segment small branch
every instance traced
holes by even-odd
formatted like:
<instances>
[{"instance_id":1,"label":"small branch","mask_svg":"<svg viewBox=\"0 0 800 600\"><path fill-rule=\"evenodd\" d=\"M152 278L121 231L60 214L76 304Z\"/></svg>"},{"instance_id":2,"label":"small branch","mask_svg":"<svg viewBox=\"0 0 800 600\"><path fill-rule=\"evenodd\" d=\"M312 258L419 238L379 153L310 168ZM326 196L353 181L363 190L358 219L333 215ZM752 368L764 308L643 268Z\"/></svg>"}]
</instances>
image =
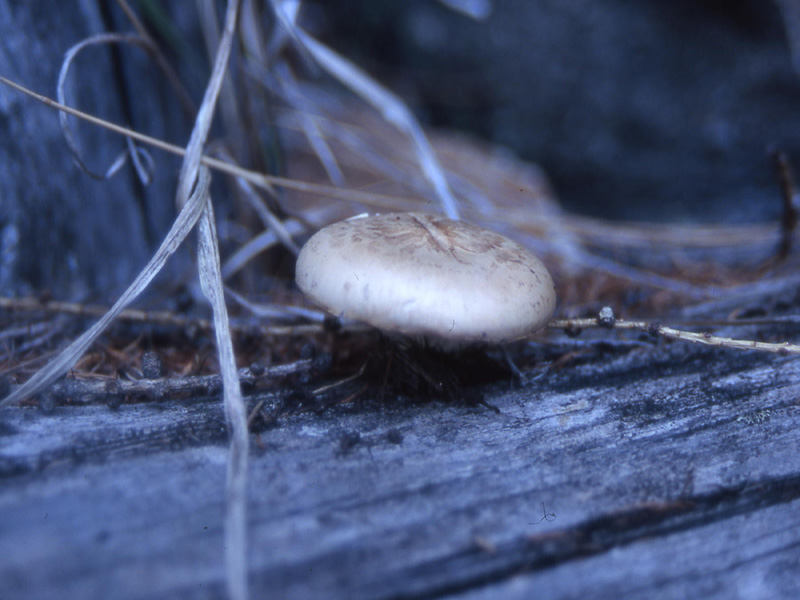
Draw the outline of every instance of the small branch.
<instances>
[{"instance_id":1,"label":"small branch","mask_svg":"<svg viewBox=\"0 0 800 600\"><path fill-rule=\"evenodd\" d=\"M157 400L165 398L211 396L219 394L222 389L222 378L219 374L206 376L186 376L175 378L166 378L127 380L98 378L90 379L68 379L55 384L46 393L50 398L69 399L71 403L89 404L101 401L123 400L127 397L144 397ZM238 371L240 381L243 386L251 389L268 382L311 370L313 366L313 359L304 359L291 363L270 367L266 367L256 364Z\"/></svg>"},{"instance_id":2,"label":"small branch","mask_svg":"<svg viewBox=\"0 0 800 600\"><path fill-rule=\"evenodd\" d=\"M85 317L100 317L108 313L109 307L105 306L56 301L45 302L35 297L12 298L0 297L0 309L12 311L63 314ZM192 328L210 331L213 326L210 320L201 318L181 316L168 311L147 311L135 309L125 309L118 314L116 320L145 323L183 328ZM292 325L274 325L248 319L246 320L233 320L230 327L234 331L256 332L263 335L281 337L323 334L326 330L324 322ZM367 326L359 323L347 321L342 323L340 331L357 332L372 329ZM290 314L298 312L295 307L289 306L286 312Z\"/></svg>"},{"instance_id":3,"label":"small branch","mask_svg":"<svg viewBox=\"0 0 800 600\"><path fill-rule=\"evenodd\" d=\"M800 315L785 315L783 316L717 319L687 320L688 321L677 320L676 324L693 327L720 327L753 326L767 326L771 325L790 326L800 326Z\"/></svg>"},{"instance_id":4,"label":"small branch","mask_svg":"<svg viewBox=\"0 0 800 600\"><path fill-rule=\"evenodd\" d=\"M771 343L722 337L707 333L698 333L667 327L656 321L651 322L643 321L627 321L615 318L610 308L605 307L597 318L569 319L556 319L549 322L547 327L553 329L563 329L569 332L576 333L583 329L592 328L619 329L635 330L645 332L655 337L662 337L713 346L745 350L753 350L774 353L784 356L792 354L800 354L800 346L788 342L778 343Z\"/></svg>"}]
</instances>

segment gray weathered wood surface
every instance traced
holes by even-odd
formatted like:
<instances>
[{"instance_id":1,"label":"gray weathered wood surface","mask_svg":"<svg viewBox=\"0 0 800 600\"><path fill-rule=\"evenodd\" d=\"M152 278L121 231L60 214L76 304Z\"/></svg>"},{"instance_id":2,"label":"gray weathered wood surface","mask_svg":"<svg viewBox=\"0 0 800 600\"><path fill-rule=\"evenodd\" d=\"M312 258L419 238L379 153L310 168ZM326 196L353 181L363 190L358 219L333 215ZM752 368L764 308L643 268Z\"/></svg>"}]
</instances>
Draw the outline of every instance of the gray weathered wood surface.
<instances>
[{"instance_id":1,"label":"gray weathered wood surface","mask_svg":"<svg viewBox=\"0 0 800 600\"><path fill-rule=\"evenodd\" d=\"M253 437L249 495L250 573L255 598L520 598L617 597L796 598L800 593L800 455L798 449L800 362L794 359L662 344L615 356L601 356L551 374L519 390L499 383L486 391L502 413L441 404L365 406L285 418L274 428ZM0 574L5 598L213 598L224 594L221 527L226 449L220 401L200 398L119 406L59 406L48 412L35 408L5 408L0 415ZM362 442L350 448L341 442L356 431Z\"/></svg>"}]
</instances>

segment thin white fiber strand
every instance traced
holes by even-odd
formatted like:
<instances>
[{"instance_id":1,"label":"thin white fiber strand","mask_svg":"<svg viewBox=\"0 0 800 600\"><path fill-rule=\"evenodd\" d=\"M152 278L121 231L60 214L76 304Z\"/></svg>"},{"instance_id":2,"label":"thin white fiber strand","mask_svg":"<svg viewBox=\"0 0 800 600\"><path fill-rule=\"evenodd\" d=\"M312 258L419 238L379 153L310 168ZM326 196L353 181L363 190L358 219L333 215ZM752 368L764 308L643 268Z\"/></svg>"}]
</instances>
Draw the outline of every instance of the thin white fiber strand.
<instances>
[{"instance_id":1,"label":"thin white fiber strand","mask_svg":"<svg viewBox=\"0 0 800 600\"><path fill-rule=\"evenodd\" d=\"M276 14L291 35L314 60L322 68L380 111L383 118L408 135L413 142L420 166L426 178L430 181L446 215L454 220L459 217L457 202L450 189L440 164L422 128L404 102L397 96L379 84L366 73L354 64L307 34L295 24L294 19L287 16L283 7L284 3L277 0L273 0Z\"/></svg>"},{"instance_id":2,"label":"thin white fiber strand","mask_svg":"<svg viewBox=\"0 0 800 600\"><path fill-rule=\"evenodd\" d=\"M233 600L244 600L248 599L246 516L246 496L248 453L247 421L234 358L220 270L218 248L210 198L207 198L201 221L198 252L201 287L212 305L219 363L223 384L223 401L231 435L227 470L224 527L224 547L228 595ZM227 68L238 12L239 0L228 0L223 31L220 37L211 74L184 157L179 177L176 203L181 207L199 173L204 173L206 169L199 170L203 150L211 125L217 101ZM212 0L203 0L212 5Z\"/></svg>"},{"instance_id":3,"label":"thin white fiber strand","mask_svg":"<svg viewBox=\"0 0 800 600\"><path fill-rule=\"evenodd\" d=\"M56 92L59 103L66 104L65 94L66 80L73 62L79 53L89 46L111 44L115 43L135 45L150 51L150 46L144 39L137 35L125 34L101 34L85 39L71 47L65 54L59 74ZM69 125L69 116L64 112L59 112L59 119L64 137L73 159L80 169L90 176L96 179L110 179L125 163L129 153L135 155L133 139L127 138L129 150L123 150L112 163L104 173L98 173L89 168L81 157L81 152ZM137 157L133 156L137 171L146 186L149 181L148 177L142 175L137 162Z\"/></svg>"}]
</instances>

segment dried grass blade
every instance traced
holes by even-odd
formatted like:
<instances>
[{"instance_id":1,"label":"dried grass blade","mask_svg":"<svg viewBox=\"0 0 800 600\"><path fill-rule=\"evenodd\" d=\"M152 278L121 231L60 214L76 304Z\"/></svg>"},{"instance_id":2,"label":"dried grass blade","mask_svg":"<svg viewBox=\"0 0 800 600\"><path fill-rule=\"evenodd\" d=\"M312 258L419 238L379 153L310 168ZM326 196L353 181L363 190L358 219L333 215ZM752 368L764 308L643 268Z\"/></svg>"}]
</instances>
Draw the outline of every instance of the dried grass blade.
<instances>
[{"instance_id":1,"label":"dried grass blade","mask_svg":"<svg viewBox=\"0 0 800 600\"><path fill-rule=\"evenodd\" d=\"M262 232L252 239L243 245L233 254L228 258L223 268L223 279L227 280L239 271L251 260L257 255L273 246L278 242L278 238L272 230L267 230ZM306 228L296 220L291 219L281 223L283 224L289 236L298 235L305 232Z\"/></svg>"},{"instance_id":2,"label":"dried grass blade","mask_svg":"<svg viewBox=\"0 0 800 600\"><path fill-rule=\"evenodd\" d=\"M226 288L226 293L236 301L240 305L256 316L261 319L276 320L294 320L301 318L313 322L322 323L325 319L326 313L320 310L307 308L302 306L270 304L261 304L250 301L230 288Z\"/></svg>"},{"instance_id":3,"label":"dried grass blade","mask_svg":"<svg viewBox=\"0 0 800 600\"><path fill-rule=\"evenodd\" d=\"M210 177L207 173L198 180L198 184L189 200L179 214L158 250L133 282L112 307L101 319L29 380L0 402L0 406L5 406L19 401L40 391L69 370L72 366L86 351L94 341L108 326L148 285L187 236L201 215L203 207L202 199L206 194Z\"/></svg>"},{"instance_id":4,"label":"dried grass blade","mask_svg":"<svg viewBox=\"0 0 800 600\"><path fill-rule=\"evenodd\" d=\"M226 578L228 594L232 600L244 600L248 598L246 516L246 500L248 449L247 419L236 370L222 281L217 241L210 199L206 196L205 210L201 219L198 254L201 286L212 305L218 354L223 383L223 401L231 433L227 470L224 527ZM211 74L182 163L176 196L177 206L182 206L197 178L207 177L208 169L200 167L205 145L227 69L239 8L239 0L228 0L223 29L216 52ZM204 0L210 11L216 4L210 0Z\"/></svg>"},{"instance_id":5,"label":"dried grass blade","mask_svg":"<svg viewBox=\"0 0 800 600\"><path fill-rule=\"evenodd\" d=\"M275 234L282 244L286 248L294 254L298 256L300 249L292 238L292 234L282 221L272 212L264 201L255 190L253 185L247 179L240 177L236 177L236 183L251 207L257 214L263 225ZM223 150L220 154L223 159L233 164L233 159L227 151ZM273 187L268 190L273 196L277 195Z\"/></svg>"},{"instance_id":6,"label":"dried grass blade","mask_svg":"<svg viewBox=\"0 0 800 600\"><path fill-rule=\"evenodd\" d=\"M243 130L240 126L242 122L235 90L229 73L226 68L218 101L218 109L226 130L230 133ZM209 58L213 60L219 49L220 41L219 24L216 13L217 7L215 3L204 0L197 0L199 21L204 39L206 48Z\"/></svg>"},{"instance_id":7,"label":"dried grass blade","mask_svg":"<svg viewBox=\"0 0 800 600\"><path fill-rule=\"evenodd\" d=\"M442 168L422 128L404 102L398 97L378 84L356 66L298 29L298 36L318 63L330 73L379 110L384 118L411 137L423 173L431 183L446 215L454 220L459 217L457 202L450 189Z\"/></svg>"},{"instance_id":8,"label":"dried grass blade","mask_svg":"<svg viewBox=\"0 0 800 600\"><path fill-rule=\"evenodd\" d=\"M230 0L227 7L223 35L220 42L206 91L195 121L195 125L185 151L184 158L179 176L176 200L179 205L189 196L203 156L202 150L207 138L213 118L215 105L221 88L231 50L231 43L235 26L238 8L238 0Z\"/></svg>"},{"instance_id":9,"label":"dried grass blade","mask_svg":"<svg viewBox=\"0 0 800 600\"><path fill-rule=\"evenodd\" d=\"M210 199L200 219L198 249L198 265L201 288L212 306L220 372L222 380L225 413L231 432L227 471L225 519L224 531L229 592L232 599L243 599L247 597L246 522L246 502L248 451L248 436L247 415L240 388L223 289L217 238L212 207Z\"/></svg>"},{"instance_id":10,"label":"dried grass blade","mask_svg":"<svg viewBox=\"0 0 800 600\"><path fill-rule=\"evenodd\" d=\"M123 34L100 34L86 39L73 46L66 52L59 74L56 93L59 103L66 105L64 88L69 71L76 56L84 49L90 46L116 43L136 45L150 52L151 48L148 42L137 35ZM107 179L113 176L125 162L125 157L129 151L124 151L122 156L117 158L106 173L101 174L94 171L88 167L81 157L81 152L70 127L68 115L64 112L59 112L59 119L64 137L74 161L85 173L96 179ZM133 141L129 139L129 145L133 145Z\"/></svg>"},{"instance_id":11,"label":"dried grass blade","mask_svg":"<svg viewBox=\"0 0 800 600\"><path fill-rule=\"evenodd\" d=\"M281 88L282 94L292 105L298 109L297 113L301 128L312 149L317 156L332 183L339 187L346 186L346 181L344 175L335 157L322 132L314 111L305 97L298 88L297 83L288 67L283 63L275 66L275 73Z\"/></svg>"},{"instance_id":12,"label":"dried grass blade","mask_svg":"<svg viewBox=\"0 0 800 600\"><path fill-rule=\"evenodd\" d=\"M395 195L366 192L354 189L345 189L262 173L245 169L208 156L202 156L200 162L213 169L237 177L241 177L253 185L271 192L274 186L353 202L358 202L388 210L397 206L398 202L417 202L413 198L399 198ZM129 136L134 139L175 155L182 156L186 154L186 149L140 133L67 106L48 97L37 93L0 75L0 82L50 107L74 116L124 136Z\"/></svg>"},{"instance_id":13,"label":"dried grass blade","mask_svg":"<svg viewBox=\"0 0 800 600\"><path fill-rule=\"evenodd\" d=\"M295 40L302 45L302 49L312 56L318 65L381 112L383 118L408 135L412 140L420 166L426 178L430 181L446 215L450 218L457 219L459 215L457 202L451 191L441 166L422 128L402 99L383 87L357 66L304 32L284 12L283 3L278 0L273 0L276 14Z\"/></svg>"},{"instance_id":14,"label":"dried grass blade","mask_svg":"<svg viewBox=\"0 0 800 600\"><path fill-rule=\"evenodd\" d=\"M128 152L131 158L135 170L142 184L148 186L152 180L155 169L155 163L151 155L146 149L138 147L130 137L127 137L126 140L128 148Z\"/></svg>"}]
</instances>

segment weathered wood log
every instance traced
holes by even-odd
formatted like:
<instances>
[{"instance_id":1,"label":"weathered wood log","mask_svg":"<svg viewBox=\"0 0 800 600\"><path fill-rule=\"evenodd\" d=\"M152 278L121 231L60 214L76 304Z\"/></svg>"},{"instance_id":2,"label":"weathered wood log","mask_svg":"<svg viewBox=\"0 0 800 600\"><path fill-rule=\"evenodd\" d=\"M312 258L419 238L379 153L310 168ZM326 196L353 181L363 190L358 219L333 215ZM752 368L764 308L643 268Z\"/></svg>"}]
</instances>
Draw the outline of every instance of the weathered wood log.
<instances>
[{"instance_id":1,"label":"weathered wood log","mask_svg":"<svg viewBox=\"0 0 800 600\"><path fill-rule=\"evenodd\" d=\"M483 391L500 412L435 403L364 404L287 417L253 437L249 521L251 581L256 597L304 598L561 597L687 597L729 598L738 594L787 599L798 594L797 567L800 556L800 468L796 432L800 423L800 363L790 358L698 349L664 342L617 355L602 356L553 372L520 390L501 382ZM44 598L56 594L78 597L218 597L223 593L222 516L226 432L220 403L213 397L118 406L57 406L48 412L33 407L6 408L0 414L0 511L0 575L7 597ZM261 396L275 402L278 391Z\"/></svg>"}]
</instances>

